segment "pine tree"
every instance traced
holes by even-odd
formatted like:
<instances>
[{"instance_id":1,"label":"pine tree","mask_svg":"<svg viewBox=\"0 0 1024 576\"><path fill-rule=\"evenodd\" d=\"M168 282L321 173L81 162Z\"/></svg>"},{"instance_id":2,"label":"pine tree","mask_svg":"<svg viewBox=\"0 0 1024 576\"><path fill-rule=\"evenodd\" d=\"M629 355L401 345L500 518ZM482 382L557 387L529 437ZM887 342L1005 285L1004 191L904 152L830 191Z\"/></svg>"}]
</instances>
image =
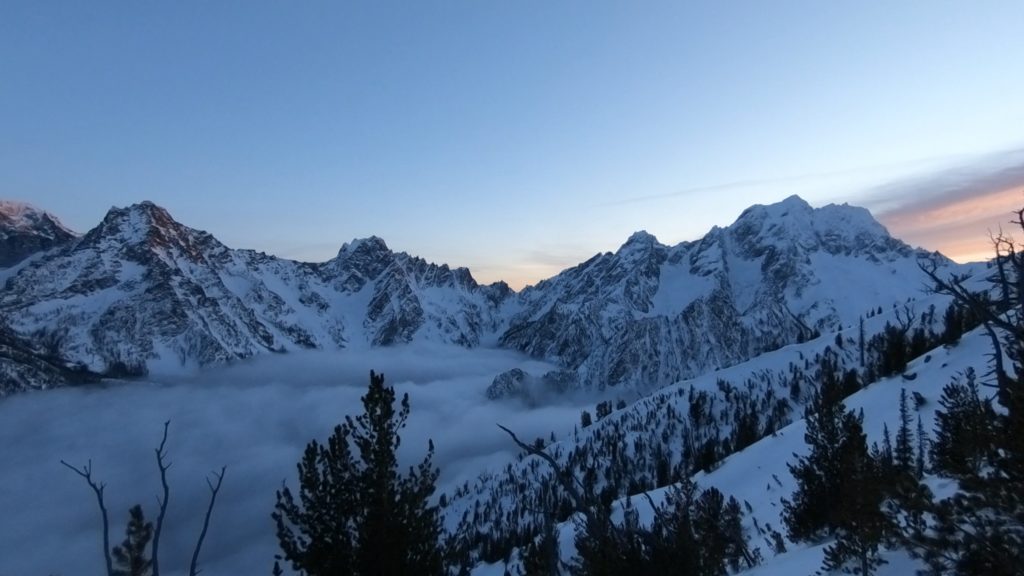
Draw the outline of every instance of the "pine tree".
<instances>
[{"instance_id":1,"label":"pine tree","mask_svg":"<svg viewBox=\"0 0 1024 576\"><path fill-rule=\"evenodd\" d=\"M610 507L602 506L584 523L578 524L576 539L578 562L573 568L573 574L580 576L634 574L678 574L682 576L723 576L731 570L736 571L743 565L754 567L757 556L750 552L742 522L742 510L735 498L726 499L722 493L713 487L701 493L690 479L685 479L667 492L664 504L654 509L653 525L648 529L639 526L638 513L627 498L623 510L623 521L618 524L612 521Z\"/></svg>"},{"instance_id":2,"label":"pine tree","mask_svg":"<svg viewBox=\"0 0 1024 576\"><path fill-rule=\"evenodd\" d=\"M112 553L115 566L113 573L116 576L147 576L151 573L152 561L147 557L146 550L149 545L153 535L153 524L145 520L141 505L135 505L129 511L129 522L126 529L126 537L122 544L113 548Z\"/></svg>"},{"instance_id":3,"label":"pine tree","mask_svg":"<svg viewBox=\"0 0 1024 576\"><path fill-rule=\"evenodd\" d=\"M526 548L523 555L523 576L550 576L559 574L559 553L556 529L553 519L548 516L543 531L538 539L530 543Z\"/></svg>"},{"instance_id":4,"label":"pine tree","mask_svg":"<svg viewBox=\"0 0 1024 576\"><path fill-rule=\"evenodd\" d=\"M990 418L992 433L990 464L977 469L977 460L956 472L961 474L958 493L934 505L931 511L932 521L924 528L910 533L906 539L913 552L924 558L933 573L996 576L1019 574L1024 562L1024 255L1010 237L1001 234L993 238L995 250L991 289L978 293L967 287L965 275L942 279L937 272L937 265L922 264L922 269L932 281L936 292L952 296L970 317L965 326L978 322L983 325L991 343L995 397L1002 410ZM953 417L957 403L951 394L944 405L946 419L937 419L938 429L935 442L936 470L945 470L957 466L949 458L957 449L957 438L973 437L972 425L957 429L964 420ZM1013 377L1004 366L1004 355L1014 362ZM1024 209L1019 209L1016 222L1024 231ZM961 389L968 405L974 405L971 391ZM976 407L965 412L978 414Z\"/></svg>"},{"instance_id":5,"label":"pine tree","mask_svg":"<svg viewBox=\"0 0 1024 576\"><path fill-rule=\"evenodd\" d=\"M990 466L978 470L958 469L961 491L953 496L932 505L929 509L933 520L905 533L905 542L913 553L926 561L932 575L953 573L966 576L1017 576L1024 565L1024 442L1024 402L1019 391L1024 387L1024 381L1018 376L1005 414L996 415L993 425L993 453ZM1023 367L1017 366L1019 375Z\"/></svg>"},{"instance_id":6,"label":"pine tree","mask_svg":"<svg viewBox=\"0 0 1024 576\"><path fill-rule=\"evenodd\" d=\"M876 459L879 463L883 476L887 478L891 478L895 468L895 464L890 432L887 424L883 424L883 442L881 451Z\"/></svg>"},{"instance_id":7,"label":"pine tree","mask_svg":"<svg viewBox=\"0 0 1024 576\"><path fill-rule=\"evenodd\" d=\"M648 572L654 574L674 574L689 575L698 574L701 569L700 546L694 532L694 507L697 497L697 486L688 478L684 478L681 482L666 493L665 503L657 515L650 546Z\"/></svg>"},{"instance_id":8,"label":"pine tree","mask_svg":"<svg viewBox=\"0 0 1024 576\"><path fill-rule=\"evenodd\" d=\"M836 503L844 497L842 471L839 466L839 448L843 441L842 419L846 410L841 398L839 384L832 371L823 369L821 385L813 400L805 409L806 430L804 438L810 449L810 453L788 466L797 484L797 489L792 496L792 500L783 500L783 516L790 538L795 541L815 541L834 534L838 524Z\"/></svg>"},{"instance_id":9,"label":"pine tree","mask_svg":"<svg viewBox=\"0 0 1024 576\"><path fill-rule=\"evenodd\" d=\"M307 447L298 467L299 491L298 500L286 486L279 491L273 515L283 559L291 563L293 568L311 576L342 574L393 576L405 574L442 574L441 529L437 508L428 504L439 471L432 465L433 445L430 441L427 454L421 463L404 475L399 474L396 453L401 441L399 431L404 427L410 411L408 395L403 396L396 410L394 389L385 386L383 376L371 373L369 386L362 400L364 412L355 418L349 417L335 429L326 446L314 440Z\"/></svg>"},{"instance_id":10,"label":"pine tree","mask_svg":"<svg viewBox=\"0 0 1024 576\"><path fill-rule=\"evenodd\" d=\"M734 571L738 570L742 562L747 559L748 554L745 535L742 526L742 513L735 498L730 498L728 503L721 492L714 487L710 487L702 492L694 504L693 517L693 534L699 550L700 566L700 573L712 576L727 573L727 568L731 567Z\"/></svg>"},{"instance_id":11,"label":"pine tree","mask_svg":"<svg viewBox=\"0 0 1024 576\"><path fill-rule=\"evenodd\" d=\"M572 573L576 576L615 576L642 568L646 563L643 551L643 543L644 535L639 529L635 510L624 510L624 520L621 526L612 521L611 506L600 502L587 520L578 524L576 534L577 562L572 568Z\"/></svg>"},{"instance_id":12,"label":"pine tree","mask_svg":"<svg viewBox=\"0 0 1024 576\"><path fill-rule=\"evenodd\" d=\"M900 396L899 407L900 424L897 431L894 455L894 464L898 474L909 477L914 475L915 463L915 456L913 434L911 430L912 420L907 399L906 389L902 388Z\"/></svg>"},{"instance_id":13,"label":"pine tree","mask_svg":"<svg viewBox=\"0 0 1024 576\"><path fill-rule=\"evenodd\" d=\"M993 427L996 421L996 415L989 401L981 399L974 371L968 368L961 379L956 379L945 386L939 402L941 407L936 413L936 424L935 437L931 446L931 455L934 469L938 472L959 478L977 475L985 463L990 461L993 454Z\"/></svg>"},{"instance_id":14,"label":"pine tree","mask_svg":"<svg viewBox=\"0 0 1024 576\"><path fill-rule=\"evenodd\" d=\"M826 548L824 568L828 570L844 569L855 574L868 576L880 565L885 562L878 557L879 547L889 530L888 522L881 508L884 497L884 491L878 463L869 455L865 436L862 426L862 417L846 412L842 422L842 442L838 449L839 466L843 485L841 490L842 496L836 503L836 541Z\"/></svg>"}]
</instances>

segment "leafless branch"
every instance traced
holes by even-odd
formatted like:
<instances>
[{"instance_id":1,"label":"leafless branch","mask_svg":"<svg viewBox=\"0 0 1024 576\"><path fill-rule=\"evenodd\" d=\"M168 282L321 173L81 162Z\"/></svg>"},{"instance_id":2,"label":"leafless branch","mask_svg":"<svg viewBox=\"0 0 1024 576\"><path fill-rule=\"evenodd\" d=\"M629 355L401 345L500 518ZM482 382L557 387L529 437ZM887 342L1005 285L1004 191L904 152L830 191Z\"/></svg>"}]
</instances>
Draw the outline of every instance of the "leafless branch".
<instances>
[{"instance_id":1,"label":"leafless branch","mask_svg":"<svg viewBox=\"0 0 1024 576\"><path fill-rule=\"evenodd\" d=\"M160 576L159 561L159 548L160 538L169 500L169 487L167 481L167 471L170 467L171 463L165 462L166 454L165 448L168 434L169 421L165 421L164 425L163 434L159 447L155 449L155 453L157 464L159 469L163 493L162 498L158 496L157 500L159 507L159 512L155 526L152 545L152 576Z\"/></svg>"},{"instance_id":2,"label":"leafless branch","mask_svg":"<svg viewBox=\"0 0 1024 576\"><path fill-rule=\"evenodd\" d=\"M224 476L226 472L226 466L223 466L219 473L212 474L216 477L216 485L207 478L207 483L211 493L209 504L206 512L202 529L194 550L190 566L189 576L196 576L202 571L197 568L198 559L202 545L208 530L210 520L217 496L221 487Z\"/></svg>"},{"instance_id":3,"label":"leafless branch","mask_svg":"<svg viewBox=\"0 0 1024 576\"><path fill-rule=\"evenodd\" d=\"M999 291L994 301L992 291L977 293L966 288L966 275L953 275L948 278L939 277L935 262L919 262L919 266L933 284L932 291L950 296L960 305L968 309L983 325L994 349L992 355L997 386L1001 398L1005 399L1009 393L1010 380L1004 367L1003 345L996 330L1006 333L1010 358L1019 359L1024 353L1019 344L1024 340L1024 255L1017 248L1011 237L1001 230L991 238L995 254L994 262L995 272L987 278ZM1011 222L1024 229L1024 208L1015 211L1017 218Z\"/></svg>"},{"instance_id":4,"label":"leafless branch","mask_svg":"<svg viewBox=\"0 0 1024 576\"><path fill-rule=\"evenodd\" d=\"M901 335L906 336L912 328L917 319L917 315L914 310L913 306L904 303L902 313L900 309L896 309L895 314Z\"/></svg>"},{"instance_id":5,"label":"leafless branch","mask_svg":"<svg viewBox=\"0 0 1024 576\"><path fill-rule=\"evenodd\" d=\"M589 500L585 498L577 485L579 481L575 476L563 469L561 465L549 454L533 446L523 442L509 429L497 423L500 429L507 433L518 446L529 454L539 457L547 462L554 470L556 478L571 498L576 509L583 513L587 521L591 526L595 522L594 513L590 506Z\"/></svg>"},{"instance_id":6,"label":"leafless branch","mask_svg":"<svg viewBox=\"0 0 1024 576\"><path fill-rule=\"evenodd\" d=\"M114 576L112 561L110 554L109 535L109 526L108 513L104 501L104 497L105 483L95 483L92 478L92 465L90 460L85 465L80 468L76 468L64 460L60 460L60 463L82 477L93 491L95 493L102 517L103 529L103 549L107 572L108 576Z\"/></svg>"}]
</instances>

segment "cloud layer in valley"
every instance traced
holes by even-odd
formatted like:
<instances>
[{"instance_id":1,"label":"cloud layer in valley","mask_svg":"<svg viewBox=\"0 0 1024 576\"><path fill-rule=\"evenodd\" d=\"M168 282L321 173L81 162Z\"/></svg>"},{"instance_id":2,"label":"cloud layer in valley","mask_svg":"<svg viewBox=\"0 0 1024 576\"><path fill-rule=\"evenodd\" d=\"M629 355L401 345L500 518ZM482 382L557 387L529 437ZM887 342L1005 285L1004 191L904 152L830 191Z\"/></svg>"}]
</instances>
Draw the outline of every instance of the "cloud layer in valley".
<instances>
[{"instance_id":1,"label":"cloud layer in valley","mask_svg":"<svg viewBox=\"0 0 1024 576\"><path fill-rule=\"evenodd\" d=\"M364 353L302 353L272 356L209 371L185 380L121 383L96 388L66 389L19 395L0 402L0 480L1 540L12 553L0 559L0 575L99 573L102 565L99 515L94 496L81 478L59 465L60 458L78 466L91 459L96 480L105 482L113 543L121 542L128 508L137 502L155 519L159 478L153 455L165 420L171 420L168 444L171 503L161 547L162 570L170 576L184 573L209 495L204 477L226 464L227 472L201 559L208 574L268 574L277 550L271 518L275 491L286 480L295 487L295 465L310 438L324 438L345 415L361 411L360 399L371 369L380 370L399 393L409 392L413 411L403 437L400 463L404 466L420 460L431 437L437 448L435 461L441 468L440 488L449 488L475 477L483 468L502 465L517 452L495 423L505 424L527 439L570 434L587 399L566 400L534 410L517 401L487 401L484 391L496 374L516 366L537 375L552 367L507 351L474 350L434 345L370 350Z\"/></svg>"}]
</instances>

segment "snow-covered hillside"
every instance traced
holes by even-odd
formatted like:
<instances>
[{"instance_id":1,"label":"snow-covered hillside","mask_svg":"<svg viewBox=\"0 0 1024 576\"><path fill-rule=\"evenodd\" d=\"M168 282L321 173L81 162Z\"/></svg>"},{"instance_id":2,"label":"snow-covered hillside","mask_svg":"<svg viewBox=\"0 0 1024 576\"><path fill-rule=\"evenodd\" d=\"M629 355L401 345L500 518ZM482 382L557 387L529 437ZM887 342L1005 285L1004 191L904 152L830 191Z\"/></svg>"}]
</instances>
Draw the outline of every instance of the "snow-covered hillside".
<instances>
[{"instance_id":1,"label":"snow-covered hillside","mask_svg":"<svg viewBox=\"0 0 1024 576\"><path fill-rule=\"evenodd\" d=\"M796 485L787 465L808 451L804 438L805 421L798 419L723 460L709 472L699 472L693 478L699 487L714 487L740 501L746 511L745 526L752 547L759 547L764 563L741 573L751 576L813 575L821 566L826 542L816 546L788 541L782 518L781 498L790 498ZM881 380L847 398L845 402L847 409L862 411L869 444L882 442L883 426L895 431L899 426L899 408L901 392L921 397L925 402L914 410L913 418L920 416L929 437L934 437L935 412L944 385L970 371L981 374L986 371L986 356L991 350L990 339L979 329L965 335L957 345L939 347L910 362L903 374ZM903 551L883 551L882 556L888 563L879 569L877 576L903 576L923 567ZM508 568L515 574L520 552L515 550L509 557L510 561L480 564L472 574L479 576L504 574ZM658 412L652 408L661 404L648 399L628 408L629 412L641 411L656 425L663 426L673 418L664 408ZM559 529L563 562L572 563L574 551L574 520L562 524ZM534 470L532 481L542 484L551 482L545 463L530 455L515 466ZM763 371L785 365L787 356L800 351L794 349L785 354L769 354L750 362ZM647 499L634 492L628 505L638 510L641 523L649 525L655 516ZM929 482L937 494L948 493L955 484L949 479L930 477ZM661 506L671 485L646 491L653 503ZM773 530L783 535L786 551L774 553ZM625 499L620 499L614 506L620 521ZM676 386L699 388L706 386L700 380ZM635 432L622 441L629 445L636 443ZM637 457L627 449L628 458Z\"/></svg>"},{"instance_id":2,"label":"snow-covered hillside","mask_svg":"<svg viewBox=\"0 0 1024 576\"><path fill-rule=\"evenodd\" d=\"M807 342L786 346L732 366L666 386L602 417L599 406L587 409L598 418L591 426L578 428L572 437L548 444L546 450L590 492L616 498L665 485L692 472L714 466L720 460L800 418L802 410L817 389L824 369L839 376L852 374L858 385L875 379L886 335L903 321L908 327L906 338L937 342L944 329L943 312L951 301L944 295L919 293L912 301L893 308L865 310L860 318ZM567 495L552 491L552 470L539 458L527 458L484 473L474 482L467 482L451 494L444 514L449 529L471 519L476 534L465 543L470 554L485 561L506 555L512 545L522 545L522 535L536 534L551 511L571 509ZM975 289L984 286L980 269L971 284ZM916 321L907 325L908 312Z\"/></svg>"}]
</instances>

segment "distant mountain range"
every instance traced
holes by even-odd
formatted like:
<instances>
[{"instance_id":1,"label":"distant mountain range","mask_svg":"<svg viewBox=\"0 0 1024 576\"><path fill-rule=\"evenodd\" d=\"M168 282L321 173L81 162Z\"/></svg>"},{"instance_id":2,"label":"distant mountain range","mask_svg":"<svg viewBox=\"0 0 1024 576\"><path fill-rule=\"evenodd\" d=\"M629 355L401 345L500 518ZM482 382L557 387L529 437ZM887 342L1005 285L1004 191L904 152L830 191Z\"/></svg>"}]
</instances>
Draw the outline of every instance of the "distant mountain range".
<instances>
[{"instance_id":1,"label":"distant mountain range","mask_svg":"<svg viewBox=\"0 0 1024 576\"><path fill-rule=\"evenodd\" d=\"M644 231L634 234L615 253L605 253L517 293L503 283L479 285L468 271L392 251L376 236L344 244L336 257L324 263L304 263L225 246L212 235L177 223L166 210L150 202L110 210L100 224L81 237L63 227L54 216L22 204L0 204L0 394L70 384L98 377L178 371L274 352L313 348L354 350L419 341L443 342L468 347L499 345L552 361L563 369L539 378L558 389L617 387L644 391L744 361L769 350L852 325L869 310L902 302L919 293L925 281L917 263L924 258L955 272L959 266L940 255L913 248L892 237L864 208L831 205L815 209L795 195L775 205L749 207L731 226L713 229L701 240L666 247ZM516 394L516 378L505 377L493 395Z\"/></svg>"}]
</instances>

